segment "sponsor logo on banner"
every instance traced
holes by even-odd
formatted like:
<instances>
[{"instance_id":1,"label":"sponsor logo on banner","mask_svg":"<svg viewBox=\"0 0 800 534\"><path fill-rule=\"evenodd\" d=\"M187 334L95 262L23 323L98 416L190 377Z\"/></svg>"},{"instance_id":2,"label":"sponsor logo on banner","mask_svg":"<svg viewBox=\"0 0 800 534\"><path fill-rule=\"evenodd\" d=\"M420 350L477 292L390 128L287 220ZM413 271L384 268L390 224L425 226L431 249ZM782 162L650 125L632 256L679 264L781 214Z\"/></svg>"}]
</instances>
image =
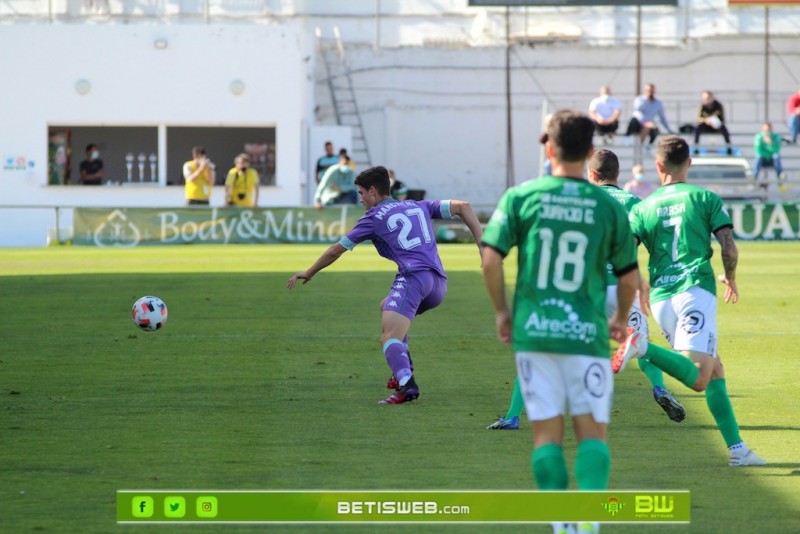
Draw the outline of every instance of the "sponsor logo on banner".
<instances>
[{"instance_id":1,"label":"sponsor logo on banner","mask_svg":"<svg viewBox=\"0 0 800 534\"><path fill-rule=\"evenodd\" d=\"M755 203L741 202L739 203L727 203L725 206L732 219L733 224L734 238L741 240L794 240L800 236L800 203Z\"/></svg>"},{"instance_id":2,"label":"sponsor logo on banner","mask_svg":"<svg viewBox=\"0 0 800 534\"><path fill-rule=\"evenodd\" d=\"M243 209L236 208L216 209L181 208L171 209L127 208L110 209L96 208L76 208L74 218L74 243L78 245L91 245L103 247L132 247L140 245L261 243L335 243L356 223L361 212L343 207L339 209L328 209L323 212L308 208Z\"/></svg>"}]
</instances>

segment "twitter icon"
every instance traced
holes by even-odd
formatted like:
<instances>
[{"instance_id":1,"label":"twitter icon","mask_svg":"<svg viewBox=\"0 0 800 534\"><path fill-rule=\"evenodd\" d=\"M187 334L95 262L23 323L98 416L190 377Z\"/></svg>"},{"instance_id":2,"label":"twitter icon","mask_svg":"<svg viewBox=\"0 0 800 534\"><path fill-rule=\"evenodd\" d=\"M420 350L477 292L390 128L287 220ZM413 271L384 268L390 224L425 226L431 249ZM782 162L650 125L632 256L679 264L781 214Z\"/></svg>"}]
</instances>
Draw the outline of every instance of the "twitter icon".
<instances>
[{"instance_id":1,"label":"twitter icon","mask_svg":"<svg viewBox=\"0 0 800 534\"><path fill-rule=\"evenodd\" d=\"M186 502L184 497L178 496L167 496L164 501L164 516L168 518L183 518L186 513Z\"/></svg>"}]
</instances>

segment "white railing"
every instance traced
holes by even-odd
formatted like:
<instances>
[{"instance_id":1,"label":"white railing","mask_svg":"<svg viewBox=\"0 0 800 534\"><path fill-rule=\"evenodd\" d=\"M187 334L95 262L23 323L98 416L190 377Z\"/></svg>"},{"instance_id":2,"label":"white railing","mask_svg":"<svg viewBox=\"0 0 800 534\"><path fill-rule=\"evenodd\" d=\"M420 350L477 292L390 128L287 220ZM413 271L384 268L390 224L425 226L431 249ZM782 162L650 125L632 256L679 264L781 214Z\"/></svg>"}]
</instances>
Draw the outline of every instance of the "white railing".
<instances>
[{"instance_id":1,"label":"white railing","mask_svg":"<svg viewBox=\"0 0 800 534\"><path fill-rule=\"evenodd\" d=\"M84 20L94 23L135 22L139 20L222 22L228 20L257 23L267 20L306 18L325 25L351 26L359 30L346 34L364 39L364 21L374 19L375 35L365 36L377 46L441 45L458 46L496 46L505 44L506 32L503 8L470 8L464 0L408 0L392 3L370 0L341 3L329 0L0 0L0 25L17 21L76 22ZM800 9L787 7L762 7L728 8L726 0L681 0L679 7L650 6L642 8L642 42L654 46L678 46L690 40L718 36L763 35L768 12L771 35L800 35ZM510 10L510 33L516 42L533 44L567 40L602 46L630 44L636 41L636 8L631 6L618 7L597 6L580 8L536 7L517 7Z\"/></svg>"}]
</instances>

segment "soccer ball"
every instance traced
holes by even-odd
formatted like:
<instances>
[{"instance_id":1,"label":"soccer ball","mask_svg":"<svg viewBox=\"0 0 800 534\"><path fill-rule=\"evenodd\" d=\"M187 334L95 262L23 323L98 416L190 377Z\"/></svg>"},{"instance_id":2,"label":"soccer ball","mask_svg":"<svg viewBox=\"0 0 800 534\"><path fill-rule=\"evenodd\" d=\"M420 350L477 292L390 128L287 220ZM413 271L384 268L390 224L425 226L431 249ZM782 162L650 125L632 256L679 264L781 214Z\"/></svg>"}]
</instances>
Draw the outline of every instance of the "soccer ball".
<instances>
[{"instance_id":1,"label":"soccer ball","mask_svg":"<svg viewBox=\"0 0 800 534\"><path fill-rule=\"evenodd\" d=\"M134 323L141 329L145 331L154 331L163 327L167 321L168 313L166 305L160 298L153 296L143 296L134 303L132 310L132 318Z\"/></svg>"}]
</instances>

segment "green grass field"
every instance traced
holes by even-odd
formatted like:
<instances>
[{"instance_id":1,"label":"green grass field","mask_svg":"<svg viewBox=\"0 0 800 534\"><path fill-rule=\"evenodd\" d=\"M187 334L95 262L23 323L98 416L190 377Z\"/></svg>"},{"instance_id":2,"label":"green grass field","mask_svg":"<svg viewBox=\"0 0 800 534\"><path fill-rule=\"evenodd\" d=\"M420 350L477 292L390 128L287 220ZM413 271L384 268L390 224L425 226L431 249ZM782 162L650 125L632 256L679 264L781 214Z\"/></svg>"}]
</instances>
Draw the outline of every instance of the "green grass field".
<instances>
[{"instance_id":1,"label":"green grass field","mask_svg":"<svg viewBox=\"0 0 800 534\"><path fill-rule=\"evenodd\" d=\"M493 314L485 291L474 245L441 246L442 259L450 275L450 293L442 307L417 319L411 330L411 349L422 394L418 402L397 406L379 406L389 372L379 346L379 304L392 281L393 265L379 258L370 246L360 246L307 285L288 292L286 282L291 273L309 266L324 246L210 246L116 250L70 248L7 250L0 251L0 298L5 312L0 330L0 532L89 532L173 530L162 526L116 527L115 490L129 489L532 489L529 431L501 432L483 429L507 408L514 372L511 350L495 340ZM617 380L610 440L612 459L611 489L687 489L692 491L692 526L606 525L602 532L800 533L800 404L798 393L800 242L788 243L740 243L739 305L720 305L720 348L743 438L771 464L762 468L728 468L726 449L702 396L669 379L667 384L687 407L687 419L681 424L672 423L654 402L644 375L631 365ZM162 297L170 308L167 327L156 333L139 332L130 319L130 304L145 293ZM349 532L394 531L393 527L351 526L181 527L180 532L322 531ZM550 532L550 526L458 526L413 526L419 532ZM574 458L574 441L567 442L568 459Z\"/></svg>"}]
</instances>

